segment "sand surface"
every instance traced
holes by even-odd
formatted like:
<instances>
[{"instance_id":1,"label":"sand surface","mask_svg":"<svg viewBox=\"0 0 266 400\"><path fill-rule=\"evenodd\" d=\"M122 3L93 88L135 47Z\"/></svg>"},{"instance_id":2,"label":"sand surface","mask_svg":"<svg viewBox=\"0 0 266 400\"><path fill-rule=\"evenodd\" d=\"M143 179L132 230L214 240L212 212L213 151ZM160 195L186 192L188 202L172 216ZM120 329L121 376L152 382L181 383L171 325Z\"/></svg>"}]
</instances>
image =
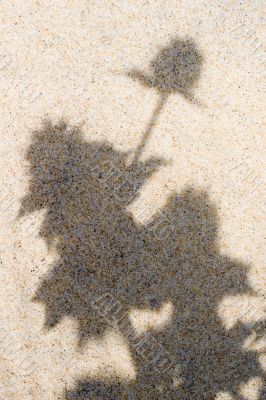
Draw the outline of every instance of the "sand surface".
<instances>
[{"instance_id":1,"label":"sand surface","mask_svg":"<svg viewBox=\"0 0 266 400\"><path fill-rule=\"evenodd\" d=\"M162 399L223 400L264 400L266 389L265 318L266 314L265 245L265 34L266 21L264 1L252 0L241 1L105 1L81 0L55 1L2 0L0 4L1 173L0 212L1 229L0 252L1 329L0 334L0 400Z\"/></svg>"}]
</instances>

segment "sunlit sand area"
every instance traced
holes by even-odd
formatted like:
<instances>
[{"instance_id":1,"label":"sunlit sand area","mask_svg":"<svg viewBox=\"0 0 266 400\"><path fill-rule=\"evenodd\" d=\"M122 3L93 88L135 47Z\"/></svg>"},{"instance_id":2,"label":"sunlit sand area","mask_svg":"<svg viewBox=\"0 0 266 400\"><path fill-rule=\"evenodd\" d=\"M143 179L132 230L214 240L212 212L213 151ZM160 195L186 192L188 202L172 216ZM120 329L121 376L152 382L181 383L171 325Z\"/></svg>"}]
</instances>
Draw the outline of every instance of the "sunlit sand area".
<instances>
[{"instance_id":1,"label":"sunlit sand area","mask_svg":"<svg viewBox=\"0 0 266 400\"><path fill-rule=\"evenodd\" d=\"M11 1L2 0L1 5L0 79L2 116L1 123L1 189L0 194L1 256L0 400L146 400L262 400L266 398L266 375L265 180L265 3L255 0L223 2L158 0L150 1L62 1L55 2Z\"/></svg>"}]
</instances>

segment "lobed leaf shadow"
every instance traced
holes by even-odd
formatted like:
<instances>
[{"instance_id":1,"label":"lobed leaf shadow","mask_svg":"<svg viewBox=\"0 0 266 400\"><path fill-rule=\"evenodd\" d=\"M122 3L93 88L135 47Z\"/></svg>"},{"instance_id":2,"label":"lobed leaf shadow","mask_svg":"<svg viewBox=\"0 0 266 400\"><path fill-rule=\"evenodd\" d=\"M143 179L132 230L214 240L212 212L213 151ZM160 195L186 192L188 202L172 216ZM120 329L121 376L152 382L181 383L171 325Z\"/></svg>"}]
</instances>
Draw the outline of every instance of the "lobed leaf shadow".
<instances>
[{"instance_id":1,"label":"lobed leaf shadow","mask_svg":"<svg viewBox=\"0 0 266 400\"><path fill-rule=\"evenodd\" d=\"M116 150L108 143L86 141L80 128L71 128L64 122L54 125L47 120L41 129L33 133L32 142L26 155L29 165L30 181L28 193L22 201L20 215L25 215L37 210L46 209L40 235L61 257L42 279L33 300L45 306L45 329L52 329L66 316L73 318L78 324L77 346L82 347L89 338L101 338L110 327L106 320L93 306L95 300L108 293L125 307L124 323L115 325L128 342L134 363L137 367L137 379L130 384L112 379L92 379L88 370L88 377L81 377L74 389L64 391L65 399L197 399L212 400L218 392L225 391L240 399L239 386L253 377L263 376L257 353L243 349L243 343L254 327L239 322L227 331L217 313L220 302L228 295L254 295L247 279L249 266L221 254L217 240L219 221L217 210L206 192L190 187L170 196L162 212L155 215L151 222L142 225L135 221L127 206L136 200L142 186L165 161L154 159L127 166L127 154ZM173 366L179 368L177 384L174 367L165 372L159 371L136 351L134 340L128 333L132 328L128 313L133 308L157 310L167 302L173 304L174 310L170 324L161 331L151 330L151 334L172 358Z\"/></svg>"}]
</instances>

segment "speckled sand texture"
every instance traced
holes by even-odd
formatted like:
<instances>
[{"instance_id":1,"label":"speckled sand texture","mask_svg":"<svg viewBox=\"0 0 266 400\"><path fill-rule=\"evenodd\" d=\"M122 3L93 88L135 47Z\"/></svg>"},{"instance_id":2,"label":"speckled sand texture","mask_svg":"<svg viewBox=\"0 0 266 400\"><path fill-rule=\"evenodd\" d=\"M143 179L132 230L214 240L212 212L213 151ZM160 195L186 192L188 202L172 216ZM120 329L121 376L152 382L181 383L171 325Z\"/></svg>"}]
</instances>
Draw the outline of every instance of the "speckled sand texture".
<instances>
[{"instance_id":1,"label":"speckled sand texture","mask_svg":"<svg viewBox=\"0 0 266 400\"><path fill-rule=\"evenodd\" d=\"M265 29L266 25L265 2L257 0L231 1L106 1L80 0L35 2L26 0L10 1L2 0L0 4L1 173L0 210L1 231L0 254L1 325L0 330L0 400L127 400L266 400L266 368L265 191Z\"/></svg>"}]
</instances>

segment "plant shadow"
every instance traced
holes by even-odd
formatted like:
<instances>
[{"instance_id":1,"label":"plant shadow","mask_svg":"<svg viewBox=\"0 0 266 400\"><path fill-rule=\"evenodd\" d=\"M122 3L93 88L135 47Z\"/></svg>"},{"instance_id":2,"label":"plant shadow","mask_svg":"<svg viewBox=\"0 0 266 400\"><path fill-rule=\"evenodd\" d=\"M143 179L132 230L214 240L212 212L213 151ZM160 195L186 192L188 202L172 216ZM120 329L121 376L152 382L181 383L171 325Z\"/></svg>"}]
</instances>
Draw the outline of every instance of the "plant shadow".
<instances>
[{"instance_id":1,"label":"plant shadow","mask_svg":"<svg viewBox=\"0 0 266 400\"><path fill-rule=\"evenodd\" d=\"M59 259L42 279L33 300L45 306L45 330L53 329L66 315L78 323L77 346L82 347L90 338L101 338L110 327L118 330L128 343L137 374L136 380L129 384L113 379L92 379L88 370L88 376L79 380L73 390L65 390L64 399L197 399L213 400L218 392L227 392L241 400L239 386L254 377L263 376L257 353L243 348L244 341L255 327L238 321L231 329L226 329L218 314L218 305L227 296L241 295L250 296L254 293L247 280L249 266L220 253L217 237L219 225L219 217L216 208L205 191L188 187L181 192L170 196L163 210L155 215L150 222L143 224L137 223L128 209L128 205L137 200L141 187L166 161L153 158L147 161L127 165L128 154L116 150L106 142L87 142L80 128L72 128L64 122L54 125L47 120L40 130L33 132L32 141L27 153L30 178L28 194L22 200L20 217L44 208L45 212L40 234L50 248L56 249ZM152 328L138 335L134 330L129 317L131 309L158 310L165 304L173 304L173 310L169 323L162 331Z\"/></svg>"},{"instance_id":2,"label":"plant shadow","mask_svg":"<svg viewBox=\"0 0 266 400\"><path fill-rule=\"evenodd\" d=\"M204 58L200 50L192 38L182 38L176 37L171 40L168 46L161 48L157 55L152 60L150 64L148 73L135 68L125 74L130 78L139 83L147 88L156 90L158 94L158 101L149 122L146 127L142 140L134 156L134 162L138 162L145 145L157 123L158 119L164 108L170 95L174 94L178 94L183 97L186 101L199 106L203 105L195 96L194 92L199 80L202 68Z\"/></svg>"}]
</instances>

